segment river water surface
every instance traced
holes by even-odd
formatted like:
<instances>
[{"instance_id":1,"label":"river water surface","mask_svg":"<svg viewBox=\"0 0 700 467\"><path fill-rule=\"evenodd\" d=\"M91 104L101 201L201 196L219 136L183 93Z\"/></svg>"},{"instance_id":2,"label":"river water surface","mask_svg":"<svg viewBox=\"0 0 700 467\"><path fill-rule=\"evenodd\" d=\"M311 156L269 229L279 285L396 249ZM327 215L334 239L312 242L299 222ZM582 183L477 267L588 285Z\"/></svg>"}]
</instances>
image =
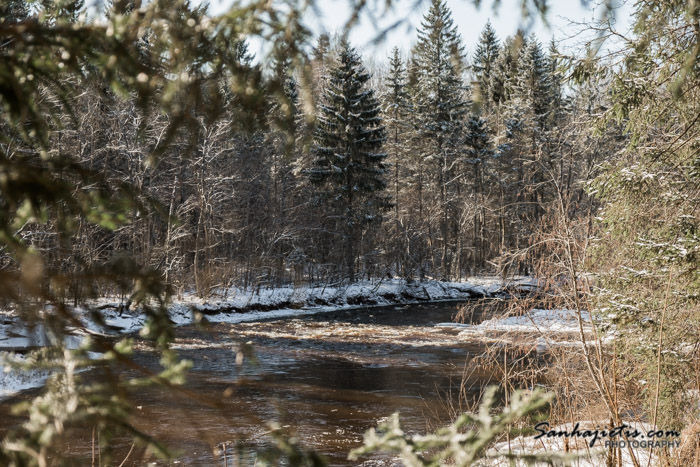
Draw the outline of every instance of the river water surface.
<instances>
[{"instance_id":1,"label":"river water surface","mask_svg":"<svg viewBox=\"0 0 700 467\"><path fill-rule=\"evenodd\" d=\"M458 330L433 325L453 320L459 305L456 301L336 311L300 317L233 324L213 324L208 332L186 326L178 328L175 346L180 356L193 362L186 387L202 397L197 398L152 387L141 391L134 402L138 407L134 422L138 428L163 441L177 453L174 463L184 465L224 465L224 451L229 466L236 444L252 450L264 448L267 442L268 422L275 422L293 432L302 445L322 453L332 465L359 465L346 459L348 452L361 444L363 432L394 412L399 412L406 431L421 433L450 421L453 409L464 408L493 375L469 369L465 380L470 388L460 396L460 389L469 361L483 350L481 344L458 338ZM71 436L68 448L72 454L88 459L92 454L91 432L87 429ZM142 465L145 460L143 449L134 449L124 465ZM143 350L136 358L145 366L155 365L155 355ZM125 439L114 441L119 445L118 454L125 455L132 443ZM391 465L391 460L379 456L365 465ZM478 323L482 312L478 311L471 319Z\"/></svg>"}]
</instances>

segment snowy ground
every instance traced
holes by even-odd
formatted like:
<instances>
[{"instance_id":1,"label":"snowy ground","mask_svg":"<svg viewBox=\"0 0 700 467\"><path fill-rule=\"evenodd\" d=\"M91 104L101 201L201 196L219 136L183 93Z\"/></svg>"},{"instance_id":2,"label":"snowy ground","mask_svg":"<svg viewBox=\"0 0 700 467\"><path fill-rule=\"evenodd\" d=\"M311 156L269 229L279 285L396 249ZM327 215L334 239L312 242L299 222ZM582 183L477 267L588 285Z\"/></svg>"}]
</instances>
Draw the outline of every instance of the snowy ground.
<instances>
[{"instance_id":1,"label":"snowy ground","mask_svg":"<svg viewBox=\"0 0 700 467\"><path fill-rule=\"evenodd\" d=\"M376 282L361 282L346 286L285 287L273 289L249 290L229 290L214 298L203 300L193 295L186 295L175 301L170 308L170 317L177 326L193 322L193 313L201 313L210 322L237 323L371 306L383 306L402 303L410 303L504 296L509 292L530 290L537 285L532 278L518 278L505 283L495 277L479 277L460 282L429 281L408 283L401 280L393 279ZM48 375L46 372L25 372L9 371L4 360L8 355L47 345L49 337L41 324L30 327L24 325L12 312L0 310L0 366L4 371L0 372L0 400L25 389L42 385ZM132 310L119 312L119 300L104 299L91 305L100 309L107 327L96 324L84 313L82 320L86 328L76 332L76 336L70 338L69 346L78 346L82 334L89 332L116 334L126 334L138 331L143 325L146 318ZM503 325L494 321L493 326Z\"/></svg>"},{"instance_id":2,"label":"snowy ground","mask_svg":"<svg viewBox=\"0 0 700 467\"><path fill-rule=\"evenodd\" d=\"M516 316L510 316L486 320L478 324L440 323L439 327L455 328L460 330L458 336L464 339L477 339L505 344L521 344L529 341L537 352L547 352L551 347L576 346L581 346L581 328L588 339L592 338L593 327L590 314L584 311L579 315L575 310L559 309L544 310L540 309L532 309L524 314ZM611 336L604 336L605 341Z\"/></svg>"},{"instance_id":3,"label":"snowy ground","mask_svg":"<svg viewBox=\"0 0 700 467\"><path fill-rule=\"evenodd\" d=\"M218 299L203 301L191 295L184 297L177 303L182 306L194 306L197 310L207 314L217 314L222 311L228 315L232 312L274 310L278 313L288 310L292 314L297 313L301 310L317 312L372 305L380 306L393 304L496 296L511 288L529 289L535 286L531 278L520 278L504 284L500 279L491 277L479 277L460 282L427 281L407 283L402 280L390 279L379 282L361 282L343 286L309 286L254 290L231 290ZM250 320L274 316L251 314Z\"/></svg>"}]
</instances>

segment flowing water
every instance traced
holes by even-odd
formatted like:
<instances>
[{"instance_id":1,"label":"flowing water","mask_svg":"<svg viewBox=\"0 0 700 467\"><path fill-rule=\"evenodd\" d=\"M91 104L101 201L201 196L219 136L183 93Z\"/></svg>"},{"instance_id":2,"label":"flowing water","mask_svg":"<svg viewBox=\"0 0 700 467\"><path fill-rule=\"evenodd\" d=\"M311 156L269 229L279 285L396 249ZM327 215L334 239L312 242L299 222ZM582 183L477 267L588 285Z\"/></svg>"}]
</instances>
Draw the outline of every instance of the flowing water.
<instances>
[{"instance_id":1,"label":"flowing water","mask_svg":"<svg viewBox=\"0 0 700 467\"><path fill-rule=\"evenodd\" d=\"M408 432L423 432L450 421L451 409L465 406L493 376L471 369L464 379L468 362L483 350L481 344L459 338L457 330L433 325L452 320L459 308L456 302L438 303L348 310L291 318L234 324L214 324L207 333L187 326L178 329L175 346L180 356L194 362L186 387L198 395L175 393L156 388L140 391L135 402L138 407L133 423L141 430L163 441L177 453L175 463L186 465L229 465L236 444L252 449L264 449L269 422L276 422L292 431L303 446L321 452L332 465L358 465L347 460L348 451L361 444L362 434L384 417L399 411L403 425ZM86 429L72 435L67 447L72 454L88 459L92 456L91 432ZM144 449L134 449L124 465L142 465ZM146 366L155 365L155 355L143 350L136 359ZM125 455L132 443L126 439L117 441L119 455ZM380 458L366 465L390 465L391 461ZM472 318L477 323L485 311L477 311ZM470 388L460 397L463 379Z\"/></svg>"}]
</instances>

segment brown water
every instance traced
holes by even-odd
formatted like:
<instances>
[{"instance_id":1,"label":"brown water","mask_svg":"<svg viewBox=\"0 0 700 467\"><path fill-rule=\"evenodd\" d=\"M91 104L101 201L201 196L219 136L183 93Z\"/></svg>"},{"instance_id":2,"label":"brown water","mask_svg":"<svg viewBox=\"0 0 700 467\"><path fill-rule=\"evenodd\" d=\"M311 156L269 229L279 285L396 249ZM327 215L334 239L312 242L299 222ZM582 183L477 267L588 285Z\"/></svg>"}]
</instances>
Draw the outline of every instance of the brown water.
<instances>
[{"instance_id":1,"label":"brown water","mask_svg":"<svg viewBox=\"0 0 700 467\"><path fill-rule=\"evenodd\" d=\"M358 465L346 460L348 452L361 444L362 434L380 419L398 411L408 432L424 432L450 420L452 407L467 403L490 378L489 374L470 372L466 381L473 388L460 398L459 391L468 361L483 350L480 344L467 342L457 337L458 330L433 326L437 323L451 321L459 305L453 302L340 311L295 318L235 324L215 324L207 334L191 327L179 328L175 345L181 357L194 362L186 387L201 396L196 398L155 388L143 390L134 402L139 408L133 422L138 428L163 441L177 453L175 462L184 465L225 465L221 450L225 444L229 466L235 443L254 449L265 447L268 422L276 422L292 431L303 445L324 454L332 465ZM87 429L71 436L68 448L74 455L89 459L91 455L91 432ZM143 449L136 448L124 465L142 465L145 461ZM155 357L145 350L136 357L145 366L155 365ZM125 455L131 444L127 439L116 441L120 455ZM380 456L366 465L391 465L391 460ZM476 312L474 321L481 320L481 312Z\"/></svg>"}]
</instances>

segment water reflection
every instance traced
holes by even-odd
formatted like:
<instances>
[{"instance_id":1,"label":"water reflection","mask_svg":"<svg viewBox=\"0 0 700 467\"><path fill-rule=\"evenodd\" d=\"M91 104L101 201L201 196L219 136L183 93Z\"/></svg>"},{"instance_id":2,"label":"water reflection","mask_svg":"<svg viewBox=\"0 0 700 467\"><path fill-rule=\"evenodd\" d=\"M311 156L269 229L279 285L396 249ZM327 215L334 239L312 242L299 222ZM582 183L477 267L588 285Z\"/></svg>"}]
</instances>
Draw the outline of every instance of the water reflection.
<instances>
[{"instance_id":1,"label":"water reflection","mask_svg":"<svg viewBox=\"0 0 700 467\"><path fill-rule=\"evenodd\" d=\"M433 327L437 323L450 321L457 311L457 304L453 302L334 312L293 319L272 320L250 323L213 325L210 335L189 327L179 328L176 347L181 356L194 362L187 387L202 395L202 400L152 387L138 394L135 404L139 407L133 422L138 428L163 441L179 453L176 461L185 465L224 465L218 449L241 442L253 447L265 444L266 423L274 421L294 429L301 443L322 453L335 465L353 465L346 460L348 451L361 443L362 434L379 419L399 410L406 430L421 432L449 421L449 405L455 402L467 362L482 350L481 345L458 339L454 329ZM73 431L66 441L66 447L74 455L88 459L91 455L90 430ZM157 365L156 356L142 348L137 358L145 366ZM492 375L479 371L470 373L470 382L485 384ZM143 464L143 450L135 449L129 459L134 466ZM131 445L128 439L116 440L125 456ZM241 361L238 353L247 347L248 342L254 353Z\"/></svg>"}]
</instances>

